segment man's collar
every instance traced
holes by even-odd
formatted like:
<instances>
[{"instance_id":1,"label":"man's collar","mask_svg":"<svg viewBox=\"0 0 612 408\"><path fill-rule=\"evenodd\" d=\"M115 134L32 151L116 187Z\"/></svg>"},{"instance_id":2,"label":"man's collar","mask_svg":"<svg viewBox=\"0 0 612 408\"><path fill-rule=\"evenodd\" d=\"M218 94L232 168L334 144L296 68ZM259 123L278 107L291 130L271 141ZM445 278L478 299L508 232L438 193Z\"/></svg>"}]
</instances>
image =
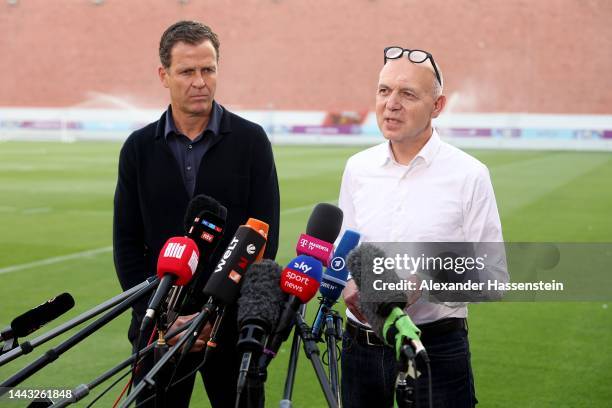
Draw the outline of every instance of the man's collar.
<instances>
[{"instance_id":1,"label":"man's collar","mask_svg":"<svg viewBox=\"0 0 612 408\"><path fill-rule=\"evenodd\" d=\"M416 155L413 161L418 158L420 158L424 161L426 166L429 166L438 152L441 142L439 135L436 129L434 127L431 137ZM377 162L382 167L391 162L396 162L391 148L391 142L387 141L383 146L385 147L380 150L381 154Z\"/></svg>"},{"instance_id":2,"label":"man's collar","mask_svg":"<svg viewBox=\"0 0 612 408\"><path fill-rule=\"evenodd\" d=\"M211 115L206 128L202 133L206 132L208 130L212 132L217 137L220 133L221 123L221 119L223 115L223 107L217 103L213 99L211 111ZM170 133L181 134L176 127L172 114L172 108L170 104L165 114L165 120L164 137L166 140Z\"/></svg>"}]
</instances>

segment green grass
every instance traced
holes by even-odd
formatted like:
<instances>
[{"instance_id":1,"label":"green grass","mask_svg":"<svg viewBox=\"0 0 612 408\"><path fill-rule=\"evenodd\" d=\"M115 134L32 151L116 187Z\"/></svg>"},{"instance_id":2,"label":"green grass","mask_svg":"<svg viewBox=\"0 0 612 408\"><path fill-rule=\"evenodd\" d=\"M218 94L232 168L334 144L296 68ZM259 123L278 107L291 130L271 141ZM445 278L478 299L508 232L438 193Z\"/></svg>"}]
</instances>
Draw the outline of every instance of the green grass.
<instances>
[{"instance_id":1,"label":"green grass","mask_svg":"<svg viewBox=\"0 0 612 408\"><path fill-rule=\"evenodd\" d=\"M601 303L507 303L470 305L470 340L478 397L482 407L550 407L609 406L612 396L612 309ZM112 208L119 143L0 143L0 270L7 267L93 249L110 247ZM612 154L605 153L487 151L472 151L490 167L506 241L612 242ZM69 314L46 328L54 327L120 292L109 250L94 255L0 274L0 323L8 324L13 317L54 295L68 290L74 297L77 305ZM278 261L285 264L292 256L297 235L303 231L312 207L316 202L337 200L340 179L346 158L362 148L322 147L278 147L274 148L281 188L281 234ZM89 381L127 356L130 350L126 335L129 316L125 314L28 380L23 386L67 388ZM309 362L301 354L293 402L295 407L326 406ZM290 343L287 342L272 365L267 386L268 406L276 406L282 392ZM49 348L65 339L66 335L1 368L0 379L5 379ZM196 385L192 401L194 407L208 407L203 387ZM110 406L119 391L116 387L98 406Z\"/></svg>"}]
</instances>

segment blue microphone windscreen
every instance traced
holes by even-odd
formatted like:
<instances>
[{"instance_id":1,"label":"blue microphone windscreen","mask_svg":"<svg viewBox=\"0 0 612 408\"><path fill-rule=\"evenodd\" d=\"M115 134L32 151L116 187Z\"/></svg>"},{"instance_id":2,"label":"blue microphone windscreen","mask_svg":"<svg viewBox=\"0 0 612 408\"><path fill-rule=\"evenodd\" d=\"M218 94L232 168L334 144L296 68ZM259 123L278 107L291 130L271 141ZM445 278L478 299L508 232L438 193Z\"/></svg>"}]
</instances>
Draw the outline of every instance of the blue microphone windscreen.
<instances>
[{"instance_id":1,"label":"blue microphone windscreen","mask_svg":"<svg viewBox=\"0 0 612 408\"><path fill-rule=\"evenodd\" d=\"M334 258L339 256L345 259L350 251L355 248L358 244L360 239L360 235L358 232L348 229L347 229L343 235L337 247L334 252Z\"/></svg>"},{"instance_id":2,"label":"blue microphone windscreen","mask_svg":"<svg viewBox=\"0 0 612 408\"><path fill-rule=\"evenodd\" d=\"M345 286L349 271L346 266L346 258L349 252L358 245L360 238L360 234L351 230L346 230L340 241L329 266L323 276L319 291L323 297L334 302L338 299Z\"/></svg>"},{"instance_id":3,"label":"blue microphone windscreen","mask_svg":"<svg viewBox=\"0 0 612 408\"><path fill-rule=\"evenodd\" d=\"M286 268L292 269L298 271L307 275L311 278L316 280L317 282L321 282L323 272L322 271L322 263L318 260L306 255L299 255L293 259L288 263Z\"/></svg>"}]
</instances>

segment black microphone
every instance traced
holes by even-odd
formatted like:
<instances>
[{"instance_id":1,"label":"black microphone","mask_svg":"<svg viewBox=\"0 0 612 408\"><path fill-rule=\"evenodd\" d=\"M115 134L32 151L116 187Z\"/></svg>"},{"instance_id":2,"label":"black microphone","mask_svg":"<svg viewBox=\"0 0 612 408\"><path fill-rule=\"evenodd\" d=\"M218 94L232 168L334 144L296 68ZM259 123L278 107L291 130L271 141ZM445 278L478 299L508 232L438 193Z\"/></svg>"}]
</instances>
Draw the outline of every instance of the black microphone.
<instances>
[{"instance_id":1,"label":"black microphone","mask_svg":"<svg viewBox=\"0 0 612 408\"><path fill-rule=\"evenodd\" d=\"M167 298L166 310L168 322L171 322L186 309L193 309L203 303L201 292L205 282L209 275L210 261L218 246L224 232L227 209L216 200L203 194L194 197L190 202L186 211L184 222L186 236L195 242L199 251L199 264L190 283L185 286L174 286Z\"/></svg>"},{"instance_id":2,"label":"black microphone","mask_svg":"<svg viewBox=\"0 0 612 408\"><path fill-rule=\"evenodd\" d=\"M72 308L75 304L73 297L68 293L63 293L59 295L15 318L10 325L0 332L0 341L4 341L16 338L25 337L37 330L47 323L57 318Z\"/></svg>"},{"instance_id":3,"label":"black microphone","mask_svg":"<svg viewBox=\"0 0 612 408\"><path fill-rule=\"evenodd\" d=\"M253 222L261 223L261 221L250 219L246 225L241 225L236 232L207 282L203 290L203 294L207 297L212 297L216 304L226 306L234 303L238 297L240 289L241 280L249 265L254 262L266 243L266 239L267 231L263 233L250 225Z\"/></svg>"},{"instance_id":4,"label":"black microphone","mask_svg":"<svg viewBox=\"0 0 612 408\"><path fill-rule=\"evenodd\" d=\"M342 225L343 213L341 209L329 203L320 203L315 206L307 224L306 233L300 235L296 248L297 255L307 255L320 261L324 266L328 266L333 253L333 243L338 236Z\"/></svg>"},{"instance_id":5,"label":"black microphone","mask_svg":"<svg viewBox=\"0 0 612 408\"><path fill-rule=\"evenodd\" d=\"M208 195L200 194L193 197L187 207L184 219L184 230L189 232L193 224L194 218L198 217L203 211L208 211L222 220L227 220L227 209L216 200Z\"/></svg>"},{"instance_id":6,"label":"black microphone","mask_svg":"<svg viewBox=\"0 0 612 408\"><path fill-rule=\"evenodd\" d=\"M244 387L251 360L253 354L259 355L263 350L265 343L273 328L277 326L282 306L286 300L286 294L280 289L281 266L272 260L265 259L255 263L248 268L248 272L245 276L238 303L237 321L240 332L237 344L238 351L242 353L241 365L237 385L237 401Z\"/></svg>"},{"instance_id":7,"label":"black microphone","mask_svg":"<svg viewBox=\"0 0 612 408\"><path fill-rule=\"evenodd\" d=\"M208 299L201 312L206 314L207 319L216 312L220 312L215 317L215 322L208 345L214 348L216 334L221 324L225 307L235 303L240 292L241 281L249 266L256 261L265 245L267 240L268 225L260 220L250 218L245 225L240 226L231 240L213 272L202 291L203 295ZM202 319L190 329L190 338L184 345L179 361L185 357L195 342L201 330L208 321Z\"/></svg>"},{"instance_id":8,"label":"black microphone","mask_svg":"<svg viewBox=\"0 0 612 408\"><path fill-rule=\"evenodd\" d=\"M397 349L398 345L395 340L397 334L409 343L416 355L421 355L426 362L428 358L425 349L418 337L413 331L420 333L404 310L408 303L408 293L401 291L395 291L389 293L377 291L373 288L371 278L375 276L377 280L387 283L395 284L399 287L400 280L395 271L384 268L383 272L379 274L373 273L375 259L386 259L386 254L381 249L371 244L365 243L351 251L347 259L347 265L360 292L359 306L377 336L387 344ZM401 319L407 325L399 326L395 323ZM370 278L366 277L369 273Z\"/></svg>"}]
</instances>

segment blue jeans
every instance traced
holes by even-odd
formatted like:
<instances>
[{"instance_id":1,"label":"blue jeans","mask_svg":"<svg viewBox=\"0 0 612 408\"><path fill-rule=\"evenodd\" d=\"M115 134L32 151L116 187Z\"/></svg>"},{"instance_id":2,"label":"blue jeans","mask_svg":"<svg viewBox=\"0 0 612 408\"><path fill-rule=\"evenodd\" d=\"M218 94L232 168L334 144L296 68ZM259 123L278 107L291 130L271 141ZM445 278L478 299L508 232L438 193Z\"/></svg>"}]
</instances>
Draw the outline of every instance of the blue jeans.
<instances>
[{"instance_id":1,"label":"blue jeans","mask_svg":"<svg viewBox=\"0 0 612 408\"><path fill-rule=\"evenodd\" d=\"M368 346L359 344L345 331L343 338L343 347L341 359L342 373L342 400L344 408L393 407L395 396L395 382L398 371L394 349L386 346ZM468 338L466 330L458 330L423 342L431 361L433 400L433 406L437 408L471 408L477 404L471 367ZM416 407L425 408L429 406L428 395L428 380L426 366L419 364L418 368L421 374L417 381L419 401Z\"/></svg>"}]
</instances>

